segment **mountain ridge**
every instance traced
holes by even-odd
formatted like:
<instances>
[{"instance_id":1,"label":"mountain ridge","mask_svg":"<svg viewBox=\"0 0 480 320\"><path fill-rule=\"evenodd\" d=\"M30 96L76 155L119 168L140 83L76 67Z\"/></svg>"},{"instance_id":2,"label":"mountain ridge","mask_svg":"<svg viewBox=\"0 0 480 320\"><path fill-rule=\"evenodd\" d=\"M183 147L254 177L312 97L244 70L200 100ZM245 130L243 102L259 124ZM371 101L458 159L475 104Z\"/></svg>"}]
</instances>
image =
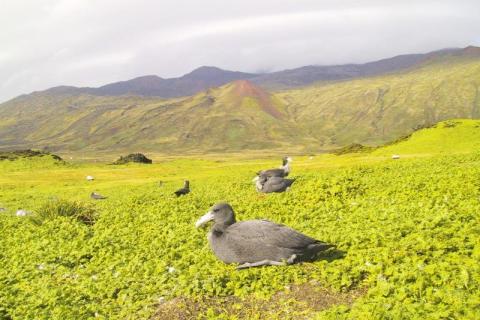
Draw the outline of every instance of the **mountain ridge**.
<instances>
[{"instance_id":1,"label":"mountain ridge","mask_svg":"<svg viewBox=\"0 0 480 320\"><path fill-rule=\"evenodd\" d=\"M462 48L448 48L425 53L399 55L361 64L323 65L312 65L268 73L260 74L225 70L211 66L202 66L177 78L163 78L156 75L139 76L129 80L115 82L96 87L57 86L41 91L35 91L29 94L46 91L72 95L85 94L105 96L135 95L149 97L174 98L193 95L209 88L217 87L236 80L248 80L268 90L282 90L310 85L322 81L340 81L386 74L415 67L434 59L463 56L467 58L480 57L480 48L473 46Z\"/></svg>"}]
</instances>

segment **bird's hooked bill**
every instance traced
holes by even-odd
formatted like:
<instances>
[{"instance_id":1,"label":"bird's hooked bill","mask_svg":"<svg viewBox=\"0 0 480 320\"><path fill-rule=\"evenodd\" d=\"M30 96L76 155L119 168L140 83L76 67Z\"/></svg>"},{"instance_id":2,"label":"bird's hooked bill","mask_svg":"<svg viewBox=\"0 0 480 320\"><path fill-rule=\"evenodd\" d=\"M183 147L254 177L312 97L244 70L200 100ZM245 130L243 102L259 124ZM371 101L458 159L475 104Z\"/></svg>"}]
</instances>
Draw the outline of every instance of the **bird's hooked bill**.
<instances>
[{"instance_id":1,"label":"bird's hooked bill","mask_svg":"<svg viewBox=\"0 0 480 320\"><path fill-rule=\"evenodd\" d=\"M214 216L212 211L209 211L199 219L197 221L195 224L195 227L198 228L210 221L214 219Z\"/></svg>"},{"instance_id":2,"label":"bird's hooked bill","mask_svg":"<svg viewBox=\"0 0 480 320\"><path fill-rule=\"evenodd\" d=\"M257 176L251 180L253 181L251 182L256 182L260 179L259 176Z\"/></svg>"}]
</instances>

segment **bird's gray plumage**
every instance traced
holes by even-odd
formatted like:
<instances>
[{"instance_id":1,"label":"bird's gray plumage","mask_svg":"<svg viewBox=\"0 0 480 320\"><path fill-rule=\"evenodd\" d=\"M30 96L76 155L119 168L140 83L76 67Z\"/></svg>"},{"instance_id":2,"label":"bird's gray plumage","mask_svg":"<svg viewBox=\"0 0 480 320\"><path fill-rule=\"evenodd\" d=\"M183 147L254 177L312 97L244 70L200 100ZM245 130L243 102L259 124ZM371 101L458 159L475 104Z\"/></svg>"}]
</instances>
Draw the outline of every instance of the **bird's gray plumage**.
<instances>
[{"instance_id":1,"label":"bird's gray plumage","mask_svg":"<svg viewBox=\"0 0 480 320\"><path fill-rule=\"evenodd\" d=\"M268 178L264 176L259 176L256 182L256 185L257 191L264 193L283 192L285 191L294 183L295 179L286 179L279 177L272 177Z\"/></svg>"},{"instance_id":2,"label":"bird's gray plumage","mask_svg":"<svg viewBox=\"0 0 480 320\"><path fill-rule=\"evenodd\" d=\"M98 193L94 192L92 192L90 196L91 198L95 200L100 200L108 198Z\"/></svg>"},{"instance_id":3,"label":"bird's gray plumage","mask_svg":"<svg viewBox=\"0 0 480 320\"><path fill-rule=\"evenodd\" d=\"M243 264L238 268L263 265L275 265L287 263L292 263L309 260L314 258L318 252L326 250L332 246L305 235L286 226L266 220L252 220L240 222L236 222L233 210L229 204L225 203L219 203L213 207L208 213L197 221L197 228L210 220L214 220L214 224L208 236L208 238L211 248L216 256L225 263L236 263Z\"/></svg>"},{"instance_id":4,"label":"bird's gray plumage","mask_svg":"<svg viewBox=\"0 0 480 320\"><path fill-rule=\"evenodd\" d=\"M184 187L174 192L174 193L177 197L188 194L190 191L189 186L189 182L190 181L186 180L184 182Z\"/></svg>"},{"instance_id":5,"label":"bird's gray plumage","mask_svg":"<svg viewBox=\"0 0 480 320\"><path fill-rule=\"evenodd\" d=\"M290 162L293 160L289 157L284 157L282 160L282 166L279 168L258 171L257 174L260 177L264 177L268 178L273 177L287 177L290 172Z\"/></svg>"}]
</instances>

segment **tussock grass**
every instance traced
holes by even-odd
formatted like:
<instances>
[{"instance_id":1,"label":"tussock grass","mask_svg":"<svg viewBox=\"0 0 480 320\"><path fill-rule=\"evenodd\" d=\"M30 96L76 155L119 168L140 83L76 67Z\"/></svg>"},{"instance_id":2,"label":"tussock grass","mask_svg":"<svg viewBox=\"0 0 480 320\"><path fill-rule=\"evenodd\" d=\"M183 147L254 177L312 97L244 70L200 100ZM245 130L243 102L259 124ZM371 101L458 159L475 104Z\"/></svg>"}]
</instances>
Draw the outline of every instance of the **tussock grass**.
<instances>
[{"instance_id":1,"label":"tussock grass","mask_svg":"<svg viewBox=\"0 0 480 320\"><path fill-rule=\"evenodd\" d=\"M60 217L69 217L77 221L90 226L94 224L97 217L96 211L93 205L91 204L79 201L74 201L62 199L58 199L54 200L51 200L43 204L34 215L31 216L32 221L37 224L42 224L44 221L54 219Z\"/></svg>"}]
</instances>

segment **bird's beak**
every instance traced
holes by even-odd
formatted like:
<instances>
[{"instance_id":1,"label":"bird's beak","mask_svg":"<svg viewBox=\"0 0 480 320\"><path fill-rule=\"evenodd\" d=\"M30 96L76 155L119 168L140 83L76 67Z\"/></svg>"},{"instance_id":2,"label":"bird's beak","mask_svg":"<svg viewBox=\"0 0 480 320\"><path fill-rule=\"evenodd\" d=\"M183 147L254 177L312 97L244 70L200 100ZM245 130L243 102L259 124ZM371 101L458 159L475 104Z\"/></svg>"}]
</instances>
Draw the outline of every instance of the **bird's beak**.
<instances>
[{"instance_id":1,"label":"bird's beak","mask_svg":"<svg viewBox=\"0 0 480 320\"><path fill-rule=\"evenodd\" d=\"M293 160L291 157L287 157L286 159L288 162L292 162Z\"/></svg>"},{"instance_id":2,"label":"bird's beak","mask_svg":"<svg viewBox=\"0 0 480 320\"><path fill-rule=\"evenodd\" d=\"M256 176L253 180L252 178L252 182L256 183L259 179L259 176Z\"/></svg>"},{"instance_id":3,"label":"bird's beak","mask_svg":"<svg viewBox=\"0 0 480 320\"><path fill-rule=\"evenodd\" d=\"M213 215L212 211L209 211L199 219L197 221L195 224L195 227L198 228L202 226L208 222L214 219L214 215Z\"/></svg>"}]
</instances>

